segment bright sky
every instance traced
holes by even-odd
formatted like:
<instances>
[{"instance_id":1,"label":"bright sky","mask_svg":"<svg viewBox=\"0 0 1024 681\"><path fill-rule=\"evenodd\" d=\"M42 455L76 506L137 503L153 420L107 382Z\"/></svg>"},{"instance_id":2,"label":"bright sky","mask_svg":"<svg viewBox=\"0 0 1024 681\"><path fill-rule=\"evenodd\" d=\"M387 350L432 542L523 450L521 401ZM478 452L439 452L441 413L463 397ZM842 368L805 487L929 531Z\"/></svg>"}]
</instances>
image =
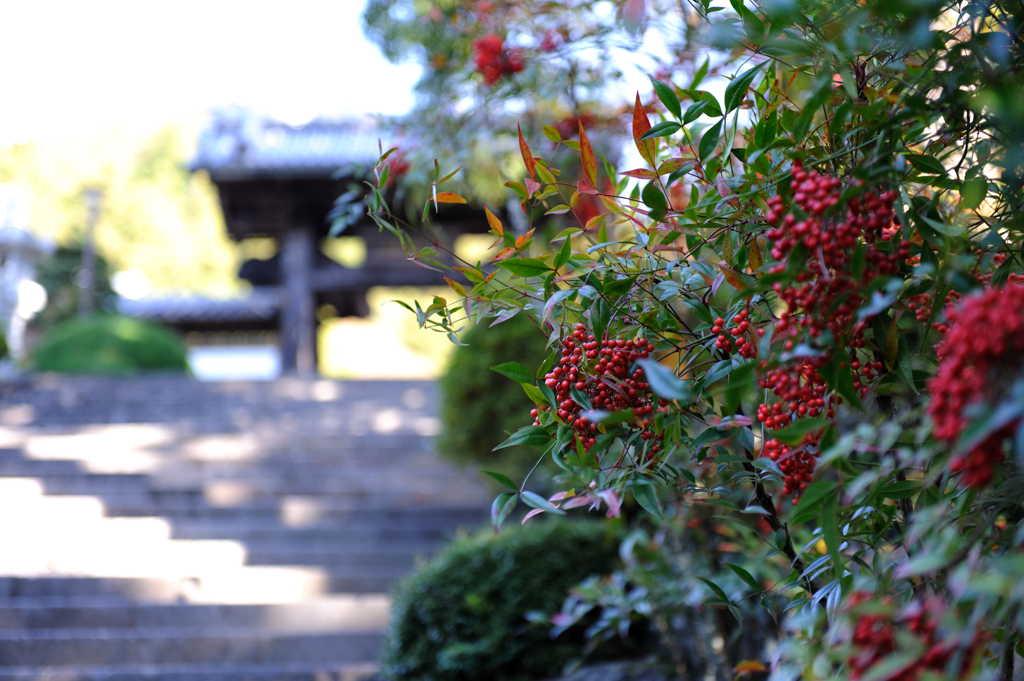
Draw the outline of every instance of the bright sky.
<instances>
[{"instance_id":1,"label":"bright sky","mask_svg":"<svg viewBox=\"0 0 1024 681\"><path fill-rule=\"evenodd\" d=\"M121 124L159 124L218 106L239 104L296 124L317 116L380 112L387 114L405 113L413 103L411 89L421 71L416 65L392 66L362 36L359 19L365 0L290 0L286 3L248 0L176 0L167 3L148 0L11 0L0 5L0 146L30 139L61 137L75 130Z\"/></svg>"}]
</instances>

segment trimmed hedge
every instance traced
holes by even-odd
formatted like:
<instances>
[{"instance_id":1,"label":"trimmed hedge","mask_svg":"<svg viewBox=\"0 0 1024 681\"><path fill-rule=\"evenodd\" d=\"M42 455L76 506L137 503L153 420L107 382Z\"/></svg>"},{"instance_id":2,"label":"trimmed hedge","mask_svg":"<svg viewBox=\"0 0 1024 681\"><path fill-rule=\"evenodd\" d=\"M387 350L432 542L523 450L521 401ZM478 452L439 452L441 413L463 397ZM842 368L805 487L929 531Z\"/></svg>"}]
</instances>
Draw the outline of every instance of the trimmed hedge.
<instances>
[{"instance_id":1,"label":"trimmed hedge","mask_svg":"<svg viewBox=\"0 0 1024 681\"><path fill-rule=\"evenodd\" d=\"M494 447L508 438L507 432L531 423L530 411L534 406L519 384L504 376L492 371L490 367L515 360L533 371L548 354L543 333L524 315L519 315L494 327L476 326L465 333L462 340L467 346L457 346L452 353L448 364L439 381L441 400L440 418L442 426L436 447L441 455L458 464L502 472L517 480L521 479L536 462L540 452L530 447L512 447L492 452ZM538 475L537 480L545 479L545 475Z\"/></svg>"},{"instance_id":2,"label":"trimmed hedge","mask_svg":"<svg viewBox=\"0 0 1024 681\"><path fill-rule=\"evenodd\" d=\"M36 350L33 364L37 370L70 373L127 374L143 371L188 371L186 351L180 339L170 331L162 327L120 315L97 314L86 318L74 318L58 323L45 336Z\"/></svg>"},{"instance_id":3,"label":"trimmed hedge","mask_svg":"<svg viewBox=\"0 0 1024 681\"><path fill-rule=\"evenodd\" d=\"M586 521L567 522L554 519L532 520L523 527L504 527L499 535L490 530L456 542L399 585L394 594L390 627L382 651L381 675L392 681L502 681L557 677L568 663L578 660L586 646L581 632L569 631L551 640L548 627L531 625L524 617L529 611L558 612L570 588L592 574L609 574L618 564L618 534L613 523Z\"/></svg>"}]
</instances>

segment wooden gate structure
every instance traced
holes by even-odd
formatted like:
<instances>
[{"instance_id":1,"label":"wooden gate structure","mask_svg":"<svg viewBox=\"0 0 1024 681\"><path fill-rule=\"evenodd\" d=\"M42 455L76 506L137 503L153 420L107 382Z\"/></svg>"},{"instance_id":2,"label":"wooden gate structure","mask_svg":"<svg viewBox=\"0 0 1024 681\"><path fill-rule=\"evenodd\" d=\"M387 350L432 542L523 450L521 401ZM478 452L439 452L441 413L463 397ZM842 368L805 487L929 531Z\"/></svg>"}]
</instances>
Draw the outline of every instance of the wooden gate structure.
<instances>
[{"instance_id":1,"label":"wooden gate structure","mask_svg":"<svg viewBox=\"0 0 1024 681\"><path fill-rule=\"evenodd\" d=\"M297 127L267 119L242 116L218 119L203 133L192 169L206 171L217 188L228 234L236 241L257 237L275 239L278 254L269 260L250 260L243 264L239 276L254 284L253 296L238 301L210 301L199 299L123 301L121 311L166 323L182 331L277 330L283 373L316 374L317 307L330 303L340 316L367 315L366 291L373 286L430 286L443 283L439 273L409 262L396 237L381 231L365 215L344 232L365 239L367 257L360 268L346 268L324 255L320 248L330 229L330 215L337 199L364 175L379 156L378 139L387 134L363 122L319 120ZM441 220L444 233L453 243L458 234L486 232L488 224L480 208L453 205L442 207Z\"/></svg>"}]
</instances>

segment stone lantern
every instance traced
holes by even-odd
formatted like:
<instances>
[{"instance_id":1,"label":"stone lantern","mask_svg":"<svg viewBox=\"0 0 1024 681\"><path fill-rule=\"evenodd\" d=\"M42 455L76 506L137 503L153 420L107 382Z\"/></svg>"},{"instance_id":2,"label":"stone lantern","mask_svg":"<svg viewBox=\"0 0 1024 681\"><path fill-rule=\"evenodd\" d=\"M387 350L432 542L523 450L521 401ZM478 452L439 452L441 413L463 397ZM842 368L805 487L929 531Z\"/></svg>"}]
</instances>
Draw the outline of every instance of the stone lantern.
<instances>
[{"instance_id":1,"label":"stone lantern","mask_svg":"<svg viewBox=\"0 0 1024 681\"><path fill-rule=\"evenodd\" d=\"M53 245L28 231L31 210L20 191L8 184L0 184L0 324L6 337L11 359L17 362L23 359L25 354L25 329L27 321L44 308L46 302L46 290L35 281L37 263L52 252Z\"/></svg>"}]
</instances>

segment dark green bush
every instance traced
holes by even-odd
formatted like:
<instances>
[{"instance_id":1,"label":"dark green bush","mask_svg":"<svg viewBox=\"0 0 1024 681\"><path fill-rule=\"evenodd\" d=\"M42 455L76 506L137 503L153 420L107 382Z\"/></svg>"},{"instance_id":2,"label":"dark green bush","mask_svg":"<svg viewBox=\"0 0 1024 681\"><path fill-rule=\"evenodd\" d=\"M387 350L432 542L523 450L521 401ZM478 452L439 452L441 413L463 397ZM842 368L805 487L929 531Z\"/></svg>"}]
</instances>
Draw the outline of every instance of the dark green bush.
<instances>
[{"instance_id":1,"label":"dark green bush","mask_svg":"<svg viewBox=\"0 0 1024 681\"><path fill-rule=\"evenodd\" d=\"M519 315L494 327L477 326L465 333L461 340L468 345L456 347L440 380L442 430L437 442L438 451L445 457L457 463L502 472L517 480L533 466L540 453L528 447L512 447L492 452L494 447L508 438L507 432L531 423L530 411L534 406L519 384L489 368L510 361L519 362L532 371L536 369L547 355L544 334L524 315Z\"/></svg>"},{"instance_id":2,"label":"dark green bush","mask_svg":"<svg viewBox=\"0 0 1024 681\"><path fill-rule=\"evenodd\" d=\"M86 318L74 318L58 323L45 336L35 352L34 365L37 370L70 373L126 374L149 370L188 371L185 348L179 338L165 328L131 318L117 315L96 314Z\"/></svg>"},{"instance_id":3,"label":"dark green bush","mask_svg":"<svg viewBox=\"0 0 1024 681\"><path fill-rule=\"evenodd\" d=\"M382 675L393 681L504 681L553 677L582 655L585 645L581 632L571 630L552 640L547 627L531 625L524 617L529 611L557 612L571 587L592 574L606 574L616 567L619 536L612 524L585 521L563 522L552 519L540 522L530 521L523 527L505 527L497 536L490 530L456 542L397 587L393 600L390 628L382 651ZM612 654L623 652L621 647L608 650Z\"/></svg>"}]
</instances>

